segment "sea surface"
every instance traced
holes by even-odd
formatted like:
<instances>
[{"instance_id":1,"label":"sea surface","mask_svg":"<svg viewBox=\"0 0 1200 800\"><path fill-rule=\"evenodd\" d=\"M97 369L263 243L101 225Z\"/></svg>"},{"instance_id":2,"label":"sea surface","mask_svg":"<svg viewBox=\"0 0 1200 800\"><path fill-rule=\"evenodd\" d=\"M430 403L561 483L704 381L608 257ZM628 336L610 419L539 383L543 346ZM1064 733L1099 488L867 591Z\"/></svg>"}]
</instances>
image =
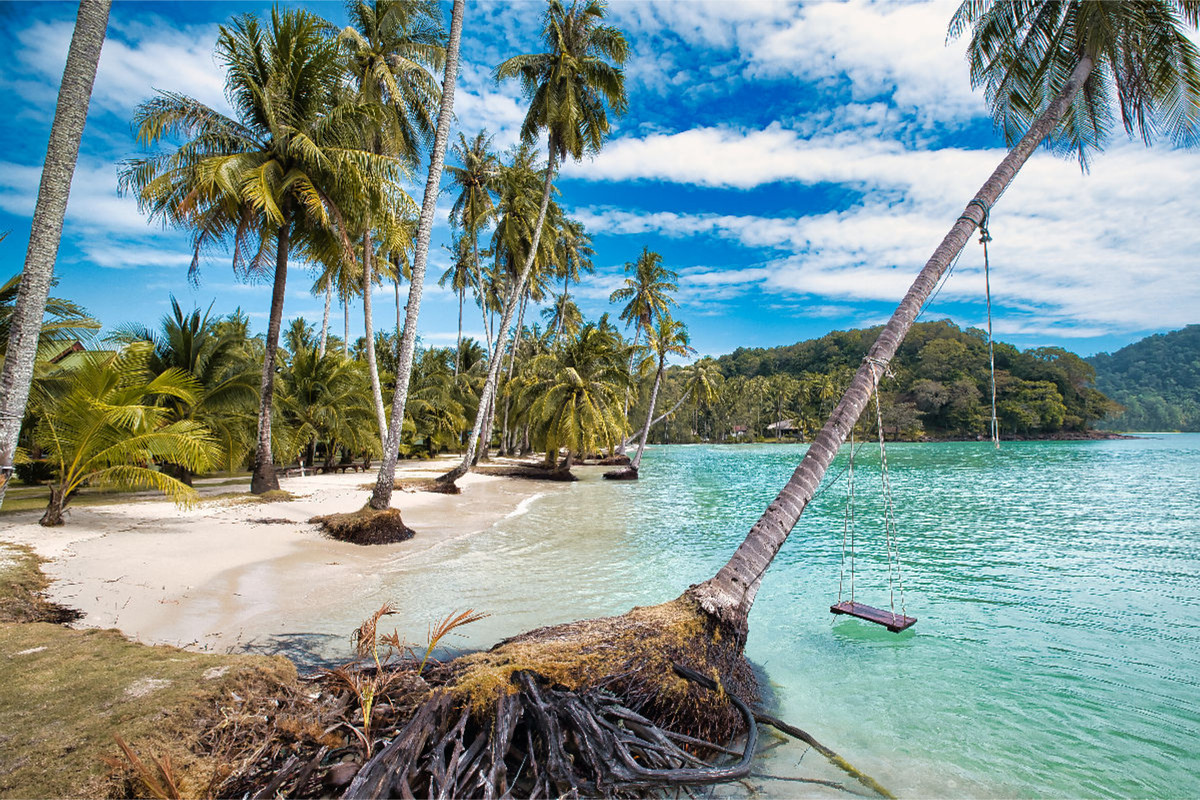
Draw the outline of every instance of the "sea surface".
<instances>
[{"instance_id":1,"label":"sea surface","mask_svg":"<svg viewBox=\"0 0 1200 800\"><path fill-rule=\"evenodd\" d=\"M901 635L827 611L848 588L842 557L847 497L847 445L767 574L750 619L748 655L766 674L777 715L805 729L902 797L1200 797L1200 435L1165 434L1130 440L1070 442L959 443L893 444L887 447L903 593L893 600L919 623ZM469 606L493 614L455 641L460 648L488 646L504 636L559 621L611 614L669 599L718 570L800 461L804 445L667 446L648 449L638 483L605 483L595 469L570 487L534 498L486 533L454 541L386 570L363 603L384 595L423 620ZM855 456L855 600L890 608L878 445L866 444ZM845 796L815 779L860 789L804 745L768 739L754 779L719 793L773 797Z\"/></svg>"}]
</instances>

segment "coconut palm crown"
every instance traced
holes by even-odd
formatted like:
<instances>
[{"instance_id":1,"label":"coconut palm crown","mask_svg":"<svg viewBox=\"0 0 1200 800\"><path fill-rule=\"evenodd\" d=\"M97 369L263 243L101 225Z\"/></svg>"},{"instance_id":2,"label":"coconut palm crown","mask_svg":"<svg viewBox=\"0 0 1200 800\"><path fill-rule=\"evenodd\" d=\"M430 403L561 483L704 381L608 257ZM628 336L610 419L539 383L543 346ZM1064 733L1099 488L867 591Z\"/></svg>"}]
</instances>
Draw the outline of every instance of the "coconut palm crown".
<instances>
[{"instance_id":1,"label":"coconut palm crown","mask_svg":"<svg viewBox=\"0 0 1200 800\"><path fill-rule=\"evenodd\" d=\"M318 234L337 227L344 249L353 257L342 205L348 201L374 208L387 208L389 197L399 194L400 163L362 148L363 116L378 114L378 106L360 103L343 89L343 55L323 20L304 11L272 12L269 26L246 14L221 27L215 54L226 70L226 94L238 118L228 117L185 95L163 92L140 105L134 119L138 143L150 148L164 139L182 141L178 148L125 161L120 172L120 189L134 193L140 208L152 218L193 231L193 276L203 248L232 238L235 270L273 275L273 291L262 377L258 440L252 491L258 493L278 488L271 449L271 414L276 354L285 293L288 258L293 245L314 241ZM276 244L272 268L270 243Z\"/></svg>"},{"instance_id":2,"label":"coconut palm crown","mask_svg":"<svg viewBox=\"0 0 1200 800\"><path fill-rule=\"evenodd\" d=\"M1085 58L1093 66L1049 140L1055 151L1076 154L1084 167L1110 136L1118 117L1127 134L1138 133L1147 145L1161 135L1177 145L1194 146L1200 135L1200 55L1186 28L1198 26L1200 3L1190 1L1146 0L1113 3L1105 0L1004 0L969 0L960 5L948 29L951 39L971 30L967 54L973 87L984 87L996 125L1010 146L1016 143L1062 89L1064 81Z\"/></svg>"}]
</instances>

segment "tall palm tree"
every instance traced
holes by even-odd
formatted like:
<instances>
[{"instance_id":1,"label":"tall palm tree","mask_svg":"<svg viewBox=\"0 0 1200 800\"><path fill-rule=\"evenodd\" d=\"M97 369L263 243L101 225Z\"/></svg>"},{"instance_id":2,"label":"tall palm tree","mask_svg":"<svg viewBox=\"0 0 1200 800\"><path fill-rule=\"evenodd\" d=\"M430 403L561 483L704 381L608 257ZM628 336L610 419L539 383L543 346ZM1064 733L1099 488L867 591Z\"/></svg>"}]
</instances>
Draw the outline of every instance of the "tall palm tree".
<instances>
[{"instance_id":1,"label":"tall palm tree","mask_svg":"<svg viewBox=\"0 0 1200 800\"><path fill-rule=\"evenodd\" d=\"M234 120L186 96L164 92L139 106L135 119L138 141L149 147L163 139L184 141L177 149L127 161L122 167L121 188L134 191L140 207L152 217L194 231L193 272L198 268L201 248L232 236L235 268L272 275L273 289L261 383L257 449L251 491L258 494L278 487L270 444L276 356L281 326L289 255L294 245L310 242L337 225L347 257L353 258L342 205L353 203L381 209L399 192L400 166L396 160L375 155L362 147L361 120L374 110L358 105L342 91L343 61L336 41L326 36L327 24L307 11L273 11L267 29L253 16L243 15L221 28L215 54L226 69L226 91L239 115Z\"/></svg>"},{"instance_id":2,"label":"tall palm tree","mask_svg":"<svg viewBox=\"0 0 1200 800\"><path fill-rule=\"evenodd\" d=\"M418 319L428 258L428 251L450 129L462 31L465 0L454 0L443 74L442 94L424 194L413 249L412 270L407 307L398 357L395 391L381 465L369 504L375 511L389 508L394 485L394 475L415 351Z\"/></svg>"},{"instance_id":3,"label":"tall palm tree","mask_svg":"<svg viewBox=\"0 0 1200 800\"><path fill-rule=\"evenodd\" d=\"M688 357L696 352L691 346L686 326L665 314L658 318L657 324L648 334L650 348L657 360L657 368L645 423L642 429L638 449L630 464L629 469L636 478L654 416L654 410L667 359L671 356Z\"/></svg>"},{"instance_id":4,"label":"tall palm tree","mask_svg":"<svg viewBox=\"0 0 1200 800\"><path fill-rule=\"evenodd\" d=\"M933 254L867 354L846 391L791 478L716 576L687 592L742 643L747 629L747 617L765 572L811 498L836 453L869 400L909 328L951 262L1026 161L1049 135L1054 146L1077 154L1082 162L1105 142L1116 107L1128 132L1138 131L1146 141L1161 133L1179 145L1195 144L1200 134L1200 55L1185 28L1200 26L1200 3L1159 1L1112 3L1101 0L1027 0L1023 2L968 1L961 5L949 27L952 37L971 29L968 51L973 85L984 85L998 126L1009 141L1020 138L966 207Z\"/></svg>"},{"instance_id":5,"label":"tall palm tree","mask_svg":"<svg viewBox=\"0 0 1200 800\"><path fill-rule=\"evenodd\" d=\"M641 333L650 334L654 320L662 317L675 302L669 293L678 290L678 273L663 266L661 255L644 247L643 251L635 262L626 262L625 269L627 276L623 285L610 294L610 302L627 301L618 318L634 326L633 348L635 353ZM625 412L627 416L630 399L627 395L625 402ZM633 356L631 353L630 364L631 374L633 369ZM623 445L618 452L624 452Z\"/></svg>"},{"instance_id":6,"label":"tall palm tree","mask_svg":"<svg viewBox=\"0 0 1200 800\"><path fill-rule=\"evenodd\" d=\"M576 220L565 218L559 229L559 236L556 245L556 256L559 276L563 279L562 301L565 303L569 295L569 283L573 280L578 283L583 272L592 273L595 268L592 258L595 252L591 245L591 240L582 224ZM560 314L553 331L555 339L559 336L564 319Z\"/></svg>"},{"instance_id":7,"label":"tall palm tree","mask_svg":"<svg viewBox=\"0 0 1200 800\"><path fill-rule=\"evenodd\" d=\"M379 113L365 129L369 150L378 155L395 155L411 165L418 161L421 146L429 140L433 131L433 109L440 101L440 91L430 70L440 69L444 62L443 32L437 3L426 0L357 0L347 4L351 23L339 35L349 55L349 73L362 103L378 108ZM375 277L373 266L376 254L372 241L372 228L380 221L367 211L361 233L363 306L366 342L366 356L381 442L387 438L387 427L375 353L372 293ZM402 216L404 209L392 208L377 210L390 217Z\"/></svg>"},{"instance_id":8,"label":"tall palm tree","mask_svg":"<svg viewBox=\"0 0 1200 800\"><path fill-rule=\"evenodd\" d=\"M676 304L670 293L678 290L678 273L662 265L662 255L645 247L635 262L626 262L625 269L627 275L622 286L612 292L609 299L612 303L627 301L618 318L634 326L634 345L642 332L650 333L655 319L661 319L669 311L669 307Z\"/></svg>"},{"instance_id":9,"label":"tall palm tree","mask_svg":"<svg viewBox=\"0 0 1200 800\"><path fill-rule=\"evenodd\" d=\"M46 304L52 280L71 184L106 29L112 0L81 0L61 83L32 221L30 237L11 324L4 362L0 370L0 506L4 499L32 382Z\"/></svg>"},{"instance_id":10,"label":"tall palm tree","mask_svg":"<svg viewBox=\"0 0 1200 800\"><path fill-rule=\"evenodd\" d=\"M458 374L461 360L463 312L466 291L478 283L478 271L477 252L473 253L470 247L470 242L463 236L456 236L451 243L452 263L439 279L439 286L449 286L458 296L458 321L454 375Z\"/></svg>"},{"instance_id":11,"label":"tall palm tree","mask_svg":"<svg viewBox=\"0 0 1200 800\"><path fill-rule=\"evenodd\" d=\"M723 379L720 369L715 360L710 357L706 357L685 368L684 373L683 389L678 399L672 407L651 421L651 428L670 417L690 399L696 407L711 404L717 397ZM627 446L630 440L627 439L622 445Z\"/></svg>"},{"instance_id":12,"label":"tall palm tree","mask_svg":"<svg viewBox=\"0 0 1200 800\"><path fill-rule=\"evenodd\" d=\"M500 170L499 160L491 148L492 137L482 130L469 142L460 131L458 143L453 146L453 153L462 166L449 165L447 169L458 192L451 210L451 222L461 228L467 238L456 249L455 263L465 262L462 275L454 279L453 285L459 296L459 346L461 346L461 327L462 307L469 274L475 276L475 285L479 284L480 260L478 241L479 232L495 216L495 205L492 195L496 192ZM456 375L459 364L456 356Z\"/></svg>"},{"instance_id":13,"label":"tall palm tree","mask_svg":"<svg viewBox=\"0 0 1200 800\"><path fill-rule=\"evenodd\" d=\"M610 130L607 108L620 115L627 107L622 66L628 55L627 43L619 29L603 24L607 5L601 0L574 1L568 10L560 0L550 0L543 21L542 37L547 52L515 56L498 65L494 73L497 80L517 78L531 103L520 132L523 142L534 142L543 130L547 133L549 158L538 215L532 227L532 240L523 265L510 292L501 318L496 341L504 341L537 254L558 160L569 155L577 161L587 152L599 152ZM442 478L451 483L468 470L488 413L481 410L477 415L463 463ZM490 408L496 389L502 359L493 357L480 405L482 409Z\"/></svg>"}]
</instances>

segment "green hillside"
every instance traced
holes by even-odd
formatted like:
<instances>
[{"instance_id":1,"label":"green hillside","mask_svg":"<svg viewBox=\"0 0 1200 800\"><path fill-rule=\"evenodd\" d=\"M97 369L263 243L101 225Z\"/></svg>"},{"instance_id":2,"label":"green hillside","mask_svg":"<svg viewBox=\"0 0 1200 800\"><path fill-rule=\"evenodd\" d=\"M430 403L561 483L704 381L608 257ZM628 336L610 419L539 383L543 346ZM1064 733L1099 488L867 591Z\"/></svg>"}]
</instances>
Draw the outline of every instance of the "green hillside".
<instances>
[{"instance_id":1,"label":"green hillside","mask_svg":"<svg viewBox=\"0 0 1200 800\"><path fill-rule=\"evenodd\" d=\"M1153 335L1110 354L1099 354L1086 360L1096 369L1096 385L1102 391L1125 407L1125 412L1105 420L1102 427L1118 430L1151 431L1200 431L1200 325L1194 324L1170 333Z\"/></svg>"},{"instance_id":2,"label":"green hillside","mask_svg":"<svg viewBox=\"0 0 1200 800\"><path fill-rule=\"evenodd\" d=\"M959 438L986 435L990 416L990 387L986 333L977 329L962 329L946 320L914 324L891 364L895 376L884 381L883 390L885 424L899 435ZM998 419L1002 435L1037 436L1086 431L1115 406L1093 385L1094 369L1079 356L1061 348L1048 347L1023 350L999 341L995 346ZM820 338L774 348L741 348L716 360L726 381L745 381L783 375L796 379L801 390L797 399L779 410L806 423L798 427L806 430L821 422L828 411L828 398L840 394L840 390L878 335L880 328L832 332Z\"/></svg>"}]
</instances>

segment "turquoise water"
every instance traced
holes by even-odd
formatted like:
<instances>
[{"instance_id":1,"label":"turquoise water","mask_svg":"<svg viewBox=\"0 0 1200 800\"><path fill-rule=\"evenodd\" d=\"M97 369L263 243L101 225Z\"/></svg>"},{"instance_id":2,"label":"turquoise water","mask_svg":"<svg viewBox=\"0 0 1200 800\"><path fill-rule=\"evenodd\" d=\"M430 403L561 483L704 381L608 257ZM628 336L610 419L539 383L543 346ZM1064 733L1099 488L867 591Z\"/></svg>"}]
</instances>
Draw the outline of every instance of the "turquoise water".
<instances>
[{"instance_id":1,"label":"turquoise water","mask_svg":"<svg viewBox=\"0 0 1200 800\"><path fill-rule=\"evenodd\" d=\"M1006 443L998 453L987 443L894 444L888 450L900 541L906 610L921 622L900 636L827 611L838 596L845 481L830 486L810 505L766 577L750 620L749 657L765 669L780 716L806 729L901 795L957 797L1200 797L1200 435L1166 435L1123 441ZM501 636L557 621L613 613L671 597L717 571L790 474L804 451L793 445L659 447L648 451L637 484L604 483L595 472L563 491L551 492L486 534L454 542L400 568L384 590L405 608L444 595L446 608L471 606L495 612L462 643L485 646ZM879 451L864 447L858 455L857 600L886 607L889 601L878 488ZM800 744L775 747L759 764L759 773L840 779ZM758 778L752 783L769 796L829 795L819 786ZM829 476L845 464L845 447Z\"/></svg>"}]
</instances>

